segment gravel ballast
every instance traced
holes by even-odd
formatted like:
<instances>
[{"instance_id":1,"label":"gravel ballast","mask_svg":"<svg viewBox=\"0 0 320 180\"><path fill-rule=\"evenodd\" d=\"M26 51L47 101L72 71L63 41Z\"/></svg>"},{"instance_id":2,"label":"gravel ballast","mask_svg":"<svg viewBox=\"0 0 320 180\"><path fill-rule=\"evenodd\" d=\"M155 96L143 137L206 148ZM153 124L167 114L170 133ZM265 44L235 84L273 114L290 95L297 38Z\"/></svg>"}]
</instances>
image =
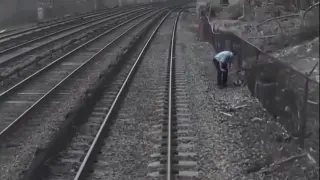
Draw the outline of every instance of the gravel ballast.
<instances>
[{"instance_id":1,"label":"gravel ballast","mask_svg":"<svg viewBox=\"0 0 320 180\"><path fill-rule=\"evenodd\" d=\"M15 58L10 61L5 68L1 69L0 76L1 85L0 87L0 91L4 91L37 71L43 68L50 63L63 56L81 45L113 28L118 25L128 20L129 16L111 20L101 24L96 27L90 28L87 30L82 30L74 34L69 37L67 36L55 42L50 43L33 52L26 52L30 54L29 56L25 55L24 58L17 59ZM131 14L130 18L135 14Z\"/></svg>"},{"instance_id":2,"label":"gravel ballast","mask_svg":"<svg viewBox=\"0 0 320 180\"><path fill-rule=\"evenodd\" d=\"M176 54L176 58L184 61L186 66L186 75L189 85L189 94L192 102L191 109L193 115L193 119L197 121L198 135L198 144L199 166L200 172L199 179L205 180L220 179L242 179L246 180L269 179L317 179L317 171L314 170L312 157L308 157L302 150L298 150L295 140L288 140L286 131L269 115L255 98L250 96L250 93L246 87L232 87L232 82L236 77L234 72L230 73L229 87L221 90L216 87L215 73L216 72L212 62L214 51L210 45L204 42L200 42L196 40L197 25L196 22L196 14L194 10L188 10L188 12L182 13L178 26ZM278 167L272 163L281 163ZM289 156L293 159L288 160Z\"/></svg>"},{"instance_id":3,"label":"gravel ballast","mask_svg":"<svg viewBox=\"0 0 320 180\"><path fill-rule=\"evenodd\" d=\"M193 130L197 131L196 142L199 172L199 180L239 180L280 179L287 180L319 179L318 171L314 169L313 159L297 148L295 139L290 139L284 129L269 115L255 98L251 97L247 87L232 87L232 80L235 80L235 73L231 72L229 87L221 90L216 87L215 72L212 60L214 53L210 45L196 40L196 34L197 28L195 11L190 9L182 13L177 28L176 60L179 64L180 72L185 68L186 90L190 103L191 118L194 122ZM111 129L110 135L106 140L97 164L97 170L87 179L147 179L148 167L152 156L158 143L155 135L163 110L163 103L159 98L159 89L165 88L168 48L174 19L173 14L163 24L150 46L132 82L125 100ZM105 60L105 64L97 63L93 65L97 70L67 85L73 88L72 95L59 95L58 100L63 102L57 105L54 101L44 104L44 108L31 114L29 122L36 128L15 133L11 143L3 144L0 150L0 180L16 180L27 167L37 152L48 142L63 120L65 114L80 97L83 92L98 78L99 72L109 63ZM115 47L102 58L108 59L116 57ZM36 124L40 121L32 121L32 119L42 119L42 123ZM280 166L271 165L275 162L280 164ZM51 107L58 107L53 112Z\"/></svg>"},{"instance_id":4,"label":"gravel ballast","mask_svg":"<svg viewBox=\"0 0 320 180\"><path fill-rule=\"evenodd\" d=\"M67 85L60 91L67 90L65 95L64 93L53 96L54 100L52 100L48 103L43 103L43 107L38 109L30 114L28 121L28 126L23 127L15 133L13 135L8 141L12 143L3 143L0 152L0 162L1 166L0 171L0 180L14 180L18 179L21 173L28 167L39 150L46 145L54 133L58 131L60 125L64 120L64 116L69 110L78 100L87 88L94 83L103 69L110 63L109 59L115 58L117 54L117 50L129 42L132 38L123 38L114 45L99 58L100 60L90 64L88 68L85 67L81 72L82 72L81 76L75 76L78 78L72 78ZM112 33L107 37L104 38L106 44L118 36L128 28L139 21L140 20L134 21Z\"/></svg>"},{"instance_id":5,"label":"gravel ballast","mask_svg":"<svg viewBox=\"0 0 320 180\"><path fill-rule=\"evenodd\" d=\"M159 119L159 114L158 110L164 109L156 103L157 95L155 92L161 87L165 87L166 71L169 44L173 25L175 18L172 16L178 13L172 13L162 25L157 33L144 57L130 86L128 92L123 102L111 128L110 132L98 157L99 161L94 166L94 173L87 179L127 179L140 180L147 179L148 169L148 163L150 163L150 157L154 150L154 145L152 137L153 130L152 126L158 123Z\"/></svg>"}]
</instances>

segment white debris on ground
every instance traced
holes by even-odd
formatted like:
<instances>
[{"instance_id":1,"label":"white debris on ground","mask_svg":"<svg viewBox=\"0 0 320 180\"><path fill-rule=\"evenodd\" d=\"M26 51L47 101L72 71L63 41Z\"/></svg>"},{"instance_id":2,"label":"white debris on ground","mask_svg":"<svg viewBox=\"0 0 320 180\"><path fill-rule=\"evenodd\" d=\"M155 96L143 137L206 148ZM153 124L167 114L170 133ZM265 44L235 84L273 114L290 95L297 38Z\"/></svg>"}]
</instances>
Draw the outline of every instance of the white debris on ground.
<instances>
[{"instance_id":1,"label":"white debris on ground","mask_svg":"<svg viewBox=\"0 0 320 180\"><path fill-rule=\"evenodd\" d=\"M176 57L184 60L186 65L186 74L189 86L188 94L192 101L191 108L193 118L197 124L198 134L199 176L199 179L206 180L218 179L221 180L237 180L288 179L293 180L310 179L314 180L318 178L317 170L314 169L314 161L305 153L297 149L293 142L288 141L288 134L281 125L274 120L265 110L256 98L252 97L246 87L230 87L221 90L217 88L215 78L215 69L212 63L213 51L208 43L196 41L195 33L197 30L195 13L190 10L181 15L181 19L188 21L179 21L177 38ZM235 78L234 72L230 72L230 82Z\"/></svg>"}]
</instances>

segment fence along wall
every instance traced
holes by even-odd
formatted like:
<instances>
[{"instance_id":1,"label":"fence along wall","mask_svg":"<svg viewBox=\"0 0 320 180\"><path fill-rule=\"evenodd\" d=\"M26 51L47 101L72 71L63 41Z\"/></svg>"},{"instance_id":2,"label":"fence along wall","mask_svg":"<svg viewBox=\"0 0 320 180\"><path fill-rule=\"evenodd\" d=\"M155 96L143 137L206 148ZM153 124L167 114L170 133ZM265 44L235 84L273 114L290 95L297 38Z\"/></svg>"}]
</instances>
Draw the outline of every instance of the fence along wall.
<instances>
[{"instance_id":1,"label":"fence along wall","mask_svg":"<svg viewBox=\"0 0 320 180\"><path fill-rule=\"evenodd\" d=\"M236 67L240 70L245 70L245 78L248 88L253 96L257 97L263 106L273 115L277 116L277 120L284 126L290 135L297 138L300 146L307 149L315 159L319 166L319 83L310 79L305 75L295 70L289 66L263 52L248 42L233 34L221 32L212 32L211 26L207 20L203 20L203 38L212 45L217 52L227 49L235 49L238 53L236 60Z\"/></svg>"}]
</instances>

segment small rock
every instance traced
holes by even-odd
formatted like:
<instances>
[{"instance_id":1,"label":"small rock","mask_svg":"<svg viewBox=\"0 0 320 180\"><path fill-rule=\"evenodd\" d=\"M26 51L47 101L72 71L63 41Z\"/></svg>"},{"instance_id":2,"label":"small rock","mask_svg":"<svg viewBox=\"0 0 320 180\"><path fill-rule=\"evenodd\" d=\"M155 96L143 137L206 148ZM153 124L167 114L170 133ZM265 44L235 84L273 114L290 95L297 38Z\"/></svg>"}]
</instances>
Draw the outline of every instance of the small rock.
<instances>
[{"instance_id":1,"label":"small rock","mask_svg":"<svg viewBox=\"0 0 320 180\"><path fill-rule=\"evenodd\" d=\"M257 117L255 117L250 120L254 122L257 121L262 121L262 119Z\"/></svg>"}]
</instances>

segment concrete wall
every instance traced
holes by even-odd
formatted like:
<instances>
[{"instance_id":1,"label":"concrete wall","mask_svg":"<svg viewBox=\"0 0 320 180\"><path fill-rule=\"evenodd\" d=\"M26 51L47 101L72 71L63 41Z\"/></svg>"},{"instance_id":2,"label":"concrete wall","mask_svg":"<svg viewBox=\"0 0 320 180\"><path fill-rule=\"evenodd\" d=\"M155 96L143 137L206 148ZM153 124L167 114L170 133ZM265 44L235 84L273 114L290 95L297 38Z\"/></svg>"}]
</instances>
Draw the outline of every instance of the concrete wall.
<instances>
[{"instance_id":1,"label":"concrete wall","mask_svg":"<svg viewBox=\"0 0 320 180\"><path fill-rule=\"evenodd\" d=\"M0 0L0 27L6 25L12 25L19 24L25 22L32 22L36 20L37 6L37 0Z\"/></svg>"},{"instance_id":2,"label":"concrete wall","mask_svg":"<svg viewBox=\"0 0 320 180\"><path fill-rule=\"evenodd\" d=\"M313 156L319 166L319 83L312 80L309 81L308 100L306 114L304 114L304 99L306 76L295 70L278 60L269 56L268 54L262 52L258 49L235 35L229 34L213 34L211 27L207 20L203 20L203 31L204 39L214 47L216 51L223 50L227 43L233 42L233 47L239 54L236 62L237 68L241 69L245 71L245 78L248 88L253 96L257 97L262 105L266 108L270 114L277 116L277 120L287 130L290 135L294 136L303 137L298 134L303 127L302 122L306 122L306 126L305 130L308 135L304 141L306 150Z\"/></svg>"}]
</instances>

